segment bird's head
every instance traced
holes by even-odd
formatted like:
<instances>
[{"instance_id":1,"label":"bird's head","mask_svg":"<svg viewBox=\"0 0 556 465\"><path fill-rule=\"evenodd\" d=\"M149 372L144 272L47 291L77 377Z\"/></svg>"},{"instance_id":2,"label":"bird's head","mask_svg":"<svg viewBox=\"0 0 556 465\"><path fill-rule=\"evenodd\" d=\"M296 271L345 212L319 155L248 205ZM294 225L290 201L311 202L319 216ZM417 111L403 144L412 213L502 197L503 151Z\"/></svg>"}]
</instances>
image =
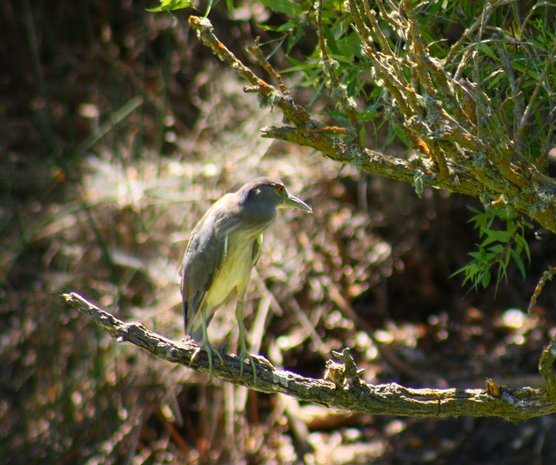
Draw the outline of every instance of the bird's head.
<instances>
[{"instance_id":1,"label":"bird's head","mask_svg":"<svg viewBox=\"0 0 556 465\"><path fill-rule=\"evenodd\" d=\"M258 178L244 185L239 192L242 204L248 213L251 210L256 213L261 215L270 214L275 214L276 208L296 208L311 214L313 210L303 201L288 192L284 184L278 179L266 178Z\"/></svg>"}]
</instances>

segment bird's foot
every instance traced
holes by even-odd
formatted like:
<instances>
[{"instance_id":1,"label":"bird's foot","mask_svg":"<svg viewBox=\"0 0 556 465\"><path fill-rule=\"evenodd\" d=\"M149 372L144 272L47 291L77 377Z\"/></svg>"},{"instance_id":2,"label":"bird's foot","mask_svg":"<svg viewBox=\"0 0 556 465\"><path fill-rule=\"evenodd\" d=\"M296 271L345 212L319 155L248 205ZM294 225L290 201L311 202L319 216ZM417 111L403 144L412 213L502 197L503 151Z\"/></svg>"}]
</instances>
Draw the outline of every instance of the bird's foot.
<instances>
[{"instance_id":1,"label":"bird's foot","mask_svg":"<svg viewBox=\"0 0 556 465\"><path fill-rule=\"evenodd\" d=\"M243 376L244 366L245 361L247 358L252 369L254 383L256 384L257 379L256 368L255 364L254 363L254 357L250 354L245 351L241 351L239 355L240 363L240 376Z\"/></svg>"},{"instance_id":2,"label":"bird's foot","mask_svg":"<svg viewBox=\"0 0 556 465\"><path fill-rule=\"evenodd\" d=\"M213 354L216 355L220 362L220 365L223 366L224 362L222 356L219 351L213 348L210 343L206 343L196 349L194 354L192 355L190 364L194 362L199 353L203 350L207 353L208 364L209 384L212 380L213 364Z\"/></svg>"},{"instance_id":3,"label":"bird's foot","mask_svg":"<svg viewBox=\"0 0 556 465\"><path fill-rule=\"evenodd\" d=\"M240 361L240 376L244 375L243 374L243 369L246 358L249 360L249 364L252 369L254 383L256 384L257 380L257 372L256 361L261 363L265 365L268 369L274 370L275 368L270 361L263 356L250 354L242 351L239 355Z\"/></svg>"}]
</instances>

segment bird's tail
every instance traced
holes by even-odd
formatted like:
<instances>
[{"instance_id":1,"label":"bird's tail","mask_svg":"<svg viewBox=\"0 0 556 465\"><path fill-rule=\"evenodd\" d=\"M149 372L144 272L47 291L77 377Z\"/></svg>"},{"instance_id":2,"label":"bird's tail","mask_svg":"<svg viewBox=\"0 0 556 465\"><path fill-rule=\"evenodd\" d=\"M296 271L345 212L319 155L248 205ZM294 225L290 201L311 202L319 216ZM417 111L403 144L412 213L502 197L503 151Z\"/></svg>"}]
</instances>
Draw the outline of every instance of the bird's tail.
<instances>
[{"instance_id":1,"label":"bird's tail","mask_svg":"<svg viewBox=\"0 0 556 465\"><path fill-rule=\"evenodd\" d=\"M192 315L189 314L189 308L188 303L184 301L183 303L184 325L185 333L192 337L196 341L201 342L203 338L202 312L198 311L196 314ZM207 327L211 320L212 316L208 318L206 323Z\"/></svg>"},{"instance_id":2,"label":"bird's tail","mask_svg":"<svg viewBox=\"0 0 556 465\"><path fill-rule=\"evenodd\" d=\"M185 301L183 301L183 307L184 325L184 329L186 334L188 334L188 303Z\"/></svg>"}]
</instances>

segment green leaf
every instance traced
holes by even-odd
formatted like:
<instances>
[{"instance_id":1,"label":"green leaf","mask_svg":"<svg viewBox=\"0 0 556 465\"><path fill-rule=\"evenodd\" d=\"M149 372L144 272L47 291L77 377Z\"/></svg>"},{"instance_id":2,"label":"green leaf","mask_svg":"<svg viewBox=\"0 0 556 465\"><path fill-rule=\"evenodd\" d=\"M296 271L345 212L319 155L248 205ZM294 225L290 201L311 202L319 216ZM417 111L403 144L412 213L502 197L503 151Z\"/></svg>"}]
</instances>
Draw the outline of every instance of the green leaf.
<instances>
[{"instance_id":1,"label":"green leaf","mask_svg":"<svg viewBox=\"0 0 556 465\"><path fill-rule=\"evenodd\" d=\"M293 48L305 34L306 30L306 26L307 24L305 20L302 20L294 29L294 34L289 37L287 42L286 51L287 54L290 54Z\"/></svg>"},{"instance_id":2,"label":"green leaf","mask_svg":"<svg viewBox=\"0 0 556 465\"><path fill-rule=\"evenodd\" d=\"M274 25L272 24L268 25L264 24L260 24L258 25L262 30L286 33L294 31L298 24L298 21L289 21L283 24Z\"/></svg>"},{"instance_id":3,"label":"green leaf","mask_svg":"<svg viewBox=\"0 0 556 465\"><path fill-rule=\"evenodd\" d=\"M523 279L525 279L526 275L526 273L525 266L521 257L514 249L510 250L510 253L514 262L518 268Z\"/></svg>"},{"instance_id":4,"label":"green leaf","mask_svg":"<svg viewBox=\"0 0 556 465\"><path fill-rule=\"evenodd\" d=\"M493 257L502 254L504 250L504 246L502 244L498 244L488 248L488 255Z\"/></svg>"},{"instance_id":5,"label":"green leaf","mask_svg":"<svg viewBox=\"0 0 556 465\"><path fill-rule=\"evenodd\" d=\"M469 252L468 254L469 256L477 261L481 260L484 256L485 255L483 250L480 250L476 252Z\"/></svg>"},{"instance_id":6,"label":"green leaf","mask_svg":"<svg viewBox=\"0 0 556 465\"><path fill-rule=\"evenodd\" d=\"M480 50L486 55L495 61L496 61L500 60L497 54L487 43L483 42L480 46Z\"/></svg>"},{"instance_id":7,"label":"green leaf","mask_svg":"<svg viewBox=\"0 0 556 465\"><path fill-rule=\"evenodd\" d=\"M412 142L411 142L403 129L397 125L394 125L393 127L395 135L408 147L412 147Z\"/></svg>"},{"instance_id":8,"label":"green leaf","mask_svg":"<svg viewBox=\"0 0 556 465\"><path fill-rule=\"evenodd\" d=\"M487 270L482 274L481 285L485 288L487 288L489 285L491 281L491 272L488 270Z\"/></svg>"},{"instance_id":9,"label":"green leaf","mask_svg":"<svg viewBox=\"0 0 556 465\"><path fill-rule=\"evenodd\" d=\"M357 114L357 120L360 121L371 121L378 117L380 113L376 110L374 109L369 109Z\"/></svg>"},{"instance_id":10,"label":"green leaf","mask_svg":"<svg viewBox=\"0 0 556 465\"><path fill-rule=\"evenodd\" d=\"M486 230L485 233L487 237L481 245L486 246L494 242L498 242L505 243L509 241L511 237L511 232L507 231Z\"/></svg>"},{"instance_id":11,"label":"green leaf","mask_svg":"<svg viewBox=\"0 0 556 465\"><path fill-rule=\"evenodd\" d=\"M290 16L296 16L304 12L304 8L299 2L284 0L261 0L261 4L262 3L269 8L277 12L283 13Z\"/></svg>"},{"instance_id":12,"label":"green leaf","mask_svg":"<svg viewBox=\"0 0 556 465\"><path fill-rule=\"evenodd\" d=\"M192 7L194 1L190 0L160 0L160 6L151 8L147 8L146 11L151 12L155 12L170 11Z\"/></svg>"},{"instance_id":13,"label":"green leaf","mask_svg":"<svg viewBox=\"0 0 556 465\"><path fill-rule=\"evenodd\" d=\"M530 251L528 243L524 237L522 233L516 237L516 250L520 255L522 251L526 253L525 254L530 265L531 259Z\"/></svg>"}]
</instances>

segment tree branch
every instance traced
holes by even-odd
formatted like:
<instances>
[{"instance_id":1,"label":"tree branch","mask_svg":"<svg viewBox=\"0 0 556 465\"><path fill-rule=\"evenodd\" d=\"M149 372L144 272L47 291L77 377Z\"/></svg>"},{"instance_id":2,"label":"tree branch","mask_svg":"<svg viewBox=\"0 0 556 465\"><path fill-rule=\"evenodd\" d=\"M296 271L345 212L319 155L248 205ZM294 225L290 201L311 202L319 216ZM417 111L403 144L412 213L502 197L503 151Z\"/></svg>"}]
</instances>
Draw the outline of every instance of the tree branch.
<instances>
[{"instance_id":1,"label":"tree branch","mask_svg":"<svg viewBox=\"0 0 556 465\"><path fill-rule=\"evenodd\" d=\"M556 403L554 399L554 378L552 371L555 351L551 345L544 350L542 358L542 374L549 383L548 390L528 387L508 388L489 380L487 389L413 389L393 383L377 385L368 384L361 377L361 371L356 366L348 350L333 355L340 361L328 361L324 379L307 378L285 370L272 369L262 362L255 361L256 381L250 369L241 373L239 357L232 354L222 354L224 364L214 363L212 374L215 378L266 393L283 393L299 400L362 413L420 417L472 416L480 417L501 417L514 421L556 413ZM206 353L202 351L192 360L193 356L198 352L199 346L191 339L179 342L168 339L147 329L140 323L122 321L75 293L63 294L67 302L121 342L130 342L158 358L188 367L203 373L208 373L208 361Z\"/></svg>"},{"instance_id":2,"label":"tree branch","mask_svg":"<svg viewBox=\"0 0 556 465\"><path fill-rule=\"evenodd\" d=\"M546 229L556 233L556 181L541 173L533 163L528 162L508 135L501 128L498 132L484 131L466 111L468 106L477 107L477 112L488 116L491 112L484 102L467 89L468 85L456 80L430 53L416 25L409 2L403 3L409 22L396 19L398 14L388 16L382 3L379 9L384 21L410 25L409 53L399 56L386 45L375 16L360 0L350 0L349 5L354 29L360 37L362 48L372 68L393 97L400 124L416 147L412 161L374 151L363 147L357 142L356 115L349 110L349 118L355 126L347 128L335 127L338 137L329 135L326 125L314 119L302 105L296 104L283 84L278 89L260 78L218 40L208 19L191 16L189 22L201 41L251 85L244 91L258 94L263 104L278 107L283 113L287 124L292 126L265 128L261 135L315 148L331 158L357 167L362 170L413 184L418 194L427 186L465 194L512 207L521 213L530 216ZM322 57L326 62L326 44L322 36L320 43ZM488 4L491 9L504 4L507 0L497 0ZM411 83L405 78L403 70L415 74ZM334 82L335 77L327 67L327 76ZM375 40L383 44L380 53L375 45ZM451 48L450 57L455 56L458 48ZM342 85L333 83L333 87L340 89Z\"/></svg>"}]
</instances>

